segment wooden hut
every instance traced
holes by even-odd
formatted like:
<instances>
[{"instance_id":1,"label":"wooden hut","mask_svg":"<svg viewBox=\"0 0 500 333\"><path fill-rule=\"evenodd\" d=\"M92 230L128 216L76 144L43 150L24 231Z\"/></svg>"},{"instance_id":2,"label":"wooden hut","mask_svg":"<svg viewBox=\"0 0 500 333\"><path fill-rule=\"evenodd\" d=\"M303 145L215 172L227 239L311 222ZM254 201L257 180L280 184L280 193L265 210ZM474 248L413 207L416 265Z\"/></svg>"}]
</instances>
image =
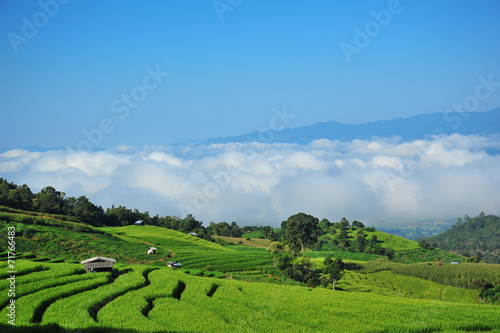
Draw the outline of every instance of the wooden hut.
<instances>
[{"instance_id":1,"label":"wooden hut","mask_svg":"<svg viewBox=\"0 0 500 333\"><path fill-rule=\"evenodd\" d=\"M88 272L94 272L111 271L113 266L116 262L117 261L113 258L101 257L98 256L81 261L80 263L84 265L84 267L87 271Z\"/></svg>"},{"instance_id":2,"label":"wooden hut","mask_svg":"<svg viewBox=\"0 0 500 333\"><path fill-rule=\"evenodd\" d=\"M176 261L170 261L168 262L167 263L167 267L170 267L176 269L176 268L180 268L182 266L181 263L180 263Z\"/></svg>"}]
</instances>

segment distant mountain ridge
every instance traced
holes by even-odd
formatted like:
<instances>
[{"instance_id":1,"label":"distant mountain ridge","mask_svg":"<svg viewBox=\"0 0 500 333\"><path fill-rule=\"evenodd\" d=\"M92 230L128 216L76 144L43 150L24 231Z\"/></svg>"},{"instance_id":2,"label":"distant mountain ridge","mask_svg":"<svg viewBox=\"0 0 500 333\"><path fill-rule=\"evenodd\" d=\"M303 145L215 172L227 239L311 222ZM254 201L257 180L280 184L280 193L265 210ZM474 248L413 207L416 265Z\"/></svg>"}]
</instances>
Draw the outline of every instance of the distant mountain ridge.
<instances>
[{"instance_id":1,"label":"distant mountain ridge","mask_svg":"<svg viewBox=\"0 0 500 333\"><path fill-rule=\"evenodd\" d=\"M293 128L288 128L270 133L261 133L257 131L243 135L202 140L191 140L186 143L203 144L208 144L238 142L240 143L249 142L290 143L306 144L319 139L325 139L343 141L351 141L355 139L362 139L366 140L377 138L399 136L405 141L420 139L430 135L438 135L442 134L449 135L456 133L464 135L485 135L500 134L500 108L485 112L458 112L423 114L410 117L356 124L344 124L336 121L320 122L312 125Z\"/></svg>"}]
</instances>

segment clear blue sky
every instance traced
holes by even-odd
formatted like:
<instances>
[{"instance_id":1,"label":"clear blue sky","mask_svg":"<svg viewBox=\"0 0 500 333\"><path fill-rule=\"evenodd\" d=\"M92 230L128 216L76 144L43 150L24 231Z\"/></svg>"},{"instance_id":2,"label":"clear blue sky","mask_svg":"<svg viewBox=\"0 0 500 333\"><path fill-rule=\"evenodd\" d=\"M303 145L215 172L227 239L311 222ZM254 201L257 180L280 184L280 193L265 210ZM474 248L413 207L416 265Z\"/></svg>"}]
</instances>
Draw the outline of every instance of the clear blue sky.
<instances>
[{"instance_id":1,"label":"clear blue sky","mask_svg":"<svg viewBox=\"0 0 500 333\"><path fill-rule=\"evenodd\" d=\"M190 139L237 135L268 127L274 108L285 108L296 117L288 125L294 127L332 120L348 123L359 123L431 112L442 112L474 93L479 77L491 75L495 83L500 80L500 2L495 0L399 1L310 1L220 0L218 10L212 1L90 1L74 0L55 6L56 0L26 1L0 0L0 148L11 148L33 145L41 147L74 147L83 137L82 131L95 129L104 118L106 132L96 148L112 147L122 144L136 146L170 144ZM348 61L340 46L342 42L356 47L356 27L372 29L369 43L362 44ZM499 93L481 102L477 111L486 111L500 105ZM133 91L140 100L135 107L125 111L122 96ZM150 76L147 68L170 73L158 83ZM390 18L381 14L385 22L377 24L372 12L391 12Z\"/></svg>"}]
</instances>

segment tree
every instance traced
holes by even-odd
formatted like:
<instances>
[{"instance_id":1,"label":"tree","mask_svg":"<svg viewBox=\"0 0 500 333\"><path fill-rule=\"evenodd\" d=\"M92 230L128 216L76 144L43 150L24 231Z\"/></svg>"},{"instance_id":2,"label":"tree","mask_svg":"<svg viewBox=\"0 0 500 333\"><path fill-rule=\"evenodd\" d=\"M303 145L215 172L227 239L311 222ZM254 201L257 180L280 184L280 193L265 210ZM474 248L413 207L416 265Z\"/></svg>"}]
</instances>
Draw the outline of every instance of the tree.
<instances>
[{"instance_id":1,"label":"tree","mask_svg":"<svg viewBox=\"0 0 500 333\"><path fill-rule=\"evenodd\" d=\"M268 226L262 226L264 227L260 227L261 232L262 230L262 236L263 234L264 238L269 239L268 236L273 229L272 227Z\"/></svg>"},{"instance_id":2,"label":"tree","mask_svg":"<svg viewBox=\"0 0 500 333\"><path fill-rule=\"evenodd\" d=\"M238 238L242 236L243 232L243 231L234 220L233 222L232 220L231 225L231 237L235 237Z\"/></svg>"},{"instance_id":3,"label":"tree","mask_svg":"<svg viewBox=\"0 0 500 333\"><path fill-rule=\"evenodd\" d=\"M106 216L107 224L110 225L124 226L133 224L135 222L140 219L144 216L137 210L132 211L132 210L120 205L120 206L116 207L112 206L106 210Z\"/></svg>"},{"instance_id":4,"label":"tree","mask_svg":"<svg viewBox=\"0 0 500 333\"><path fill-rule=\"evenodd\" d=\"M418 242L419 246L423 248L424 249L432 250L433 249L432 245L427 242L426 240L422 239L421 238Z\"/></svg>"},{"instance_id":5,"label":"tree","mask_svg":"<svg viewBox=\"0 0 500 333\"><path fill-rule=\"evenodd\" d=\"M195 219L192 214L189 214L182 220L181 225L181 230L178 231L186 232L190 232L198 230L202 225L202 222L199 221Z\"/></svg>"},{"instance_id":6,"label":"tree","mask_svg":"<svg viewBox=\"0 0 500 333\"><path fill-rule=\"evenodd\" d=\"M347 232L346 229L341 229L338 234L338 238L342 241L346 241L348 238L349 237Z\"/></svg>"},{"instance_id":7,"label":"tree","mask_svg":"<svg viewBox=\"0 0 500 333\"><path fill-rule=\"evenodd\" d=\"M332 225L329 221L328 219L324 218L318 223L318 227L321 229L322 233L327 233L329 229Z\"/></svg>"},{"instance_id":8,"label":"tree","mask_svg":"<svg viewBox=\"0 0 500 333\"><path fill-rule=\"evenodd\" d=\"M340 228L344 230L348 230L350 227L349 221L344 217L343 217L340 222Z\"/></svg>"},{"instance_id":9,"label":"tree","mask_svg":"<svg viewBox=\"0 0 500 333\"><path fill-rule=\"evenodd\" d=\"M470 263L479 263L481 261L481 257L477 254L473 255L468 258L467 257L467 262Z\"/></svg>"},{"instance_id":10,"label":"tree","mask_svg":"<svg viewBox=\"0 0 500 333\"><path fill-rule=\"evenodd\" d=\"M356 251L361 253L365 251L364 250L366 245L366 240L364 235L363 234L359 234L356 239Z\"/></svg>"},{"instance_id":11,"label":"tree","mask_svg":"<svg viewBox=\"0 0 500 333\"><path fill-rule=\"evenodd\" d=\"M284 275L296 281L304 283L311 287L318 285L318 278L317 273L313 267L312 263L310 258L306 256L299 256L287 267L283 271Z\"/></svg>"},{"instance_id":12,"label":"tree","mask_svg":"<svg viewBox=\"0 0 500 333\"><path fill-rule=\"evenodd\" d=\"M300 247L301 252L305 252L305 247L310 245L317 241L318 235L319 233L318 220L316 217L303 213L299 213L289 217L282 225L285 232L285 239L290 245L293 250L295 250Z\"/></svg>"},{"instance_id":13,"label":"tree","mask_svg":"<svg viewBox=\"0 0 500 333\"><path fill-rule=\"evenodd\" d=\"M58 191L52 186L47 186L42 189L36 196L37 207L40 212L56 214L60 214L64 213L64 210L66 202L65 193Z\"/></svg>"},{"instance_id":14,"label":"tree","mask_svg":"<svg viewBox=\"0 0 500 333\"><path fill-rule=\"evenodd\" d=\"M104 218L104 211L101 206L97 206L92 203L86 196L81 196L77 198L71 197L67 199L66 212L69 215L75 216L82 221L90 224L96 226L100 226Z\"/></svg>"},{"instance_id":15,"label":"tree","mask_svg":"<svg viewBox=\"0 0 500 333\"><path fill-rule=\"evenodd\" d=\"M34 195L31 191L29 187L25 184L18 186L12 183L9 183L1 178L0 179L0 204L19 209L28 210L33 210L33 205Z\"/></svg>"},{"instance_id":16,"label":"tree","mask_svg":"<svg viewBox=\"0 0 500 333\"><path fill-rule=\"evenodd\" d=\"M335 290L335 286L338 281L343 277L343 274L344 264L341 258L339 258L333 259L329 256L325 258L324 263L325 269L324 267L324 272L327 276L328 280L327 281L332 283L333 287L332 285L333 290ZM324 277L322 281L325 281Z\"/></svg>"},{"instance_id":17,"label":"tree","mask_svg":"<svg viewBox=\"0 0 500 333\"><path fill-rule=\"evenodd\" d=\"M352 222L352 227L357 228L365 228L365 225L361 222L355 220L355 221Z\"/></svg>"},{"instance_id":18,"label":"tree","mask_svg":"<svg viewBox=\"0 0 500 333\"><path fill-rule=\"evenodd\" d=\"M270 243L268 247L266 248L268 252L272 255L273 259L273 267L279 269L283 271L290 267L295 256L291 252L290 247L281 242L276 241Z\"/></svg>"}]
</instances>

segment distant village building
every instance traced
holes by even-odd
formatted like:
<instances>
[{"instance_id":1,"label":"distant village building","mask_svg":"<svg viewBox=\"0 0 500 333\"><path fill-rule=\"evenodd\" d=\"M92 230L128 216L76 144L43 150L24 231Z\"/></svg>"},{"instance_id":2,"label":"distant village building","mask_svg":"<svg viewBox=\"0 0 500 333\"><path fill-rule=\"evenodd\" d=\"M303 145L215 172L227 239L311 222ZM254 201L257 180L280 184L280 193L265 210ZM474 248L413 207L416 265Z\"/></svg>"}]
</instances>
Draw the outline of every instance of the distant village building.
<instances>
[{"instance_id":1,"label":"distant village building","mask_svg":"<svg viewBox=\"0 0 500 333\"><path fill-rule=\"evenodd\" d=\"M460 264L460 262L458 261L455 261L451 262L451 264Z\"/></svg>"},{"instance_id":2,"label":"distant village building","mask_svg":"<svg viewBox=\"0 0 500 333\"><path fill-rule=\"evenodd\" d=\"M167 263L167 267L170 267L176 269L176 268L180 268L182 266L181 263L180 263L176 261L170 261L168 262Z\"/></svg>"},{"instance_id":3,"label":"distant village building","mask_svg":"<svg viewBox=\"0 0 500 333\"><path fill-rule=\"evenodd\" d=\"M135 222L134 221L134 225L144 225L144 221L143 220L139 220Z\"/></svg>"},{"instance_id":4,"label":"distant village building","mask_svg":"<svg viewBox=\"0 0 500 333\"><path fill-rule=\"evenodd\" d=\"M156 252L157 248L153 247L151 247L147 250L147 254L156 254Z\"/></svg>"},{"instance_id":5,"label":"distant village building","mask_svg":"<svg viewBox=\"0 0 500 333\"><path fill-rule=\"evenodd\" d=\"M111 271L113 266L116 262L117 261L113 258L102 257L98 256L81 261L80 263L84 265L84 267L87 271L88 272L96 272Z\"/></svg>"}]
</instances>

